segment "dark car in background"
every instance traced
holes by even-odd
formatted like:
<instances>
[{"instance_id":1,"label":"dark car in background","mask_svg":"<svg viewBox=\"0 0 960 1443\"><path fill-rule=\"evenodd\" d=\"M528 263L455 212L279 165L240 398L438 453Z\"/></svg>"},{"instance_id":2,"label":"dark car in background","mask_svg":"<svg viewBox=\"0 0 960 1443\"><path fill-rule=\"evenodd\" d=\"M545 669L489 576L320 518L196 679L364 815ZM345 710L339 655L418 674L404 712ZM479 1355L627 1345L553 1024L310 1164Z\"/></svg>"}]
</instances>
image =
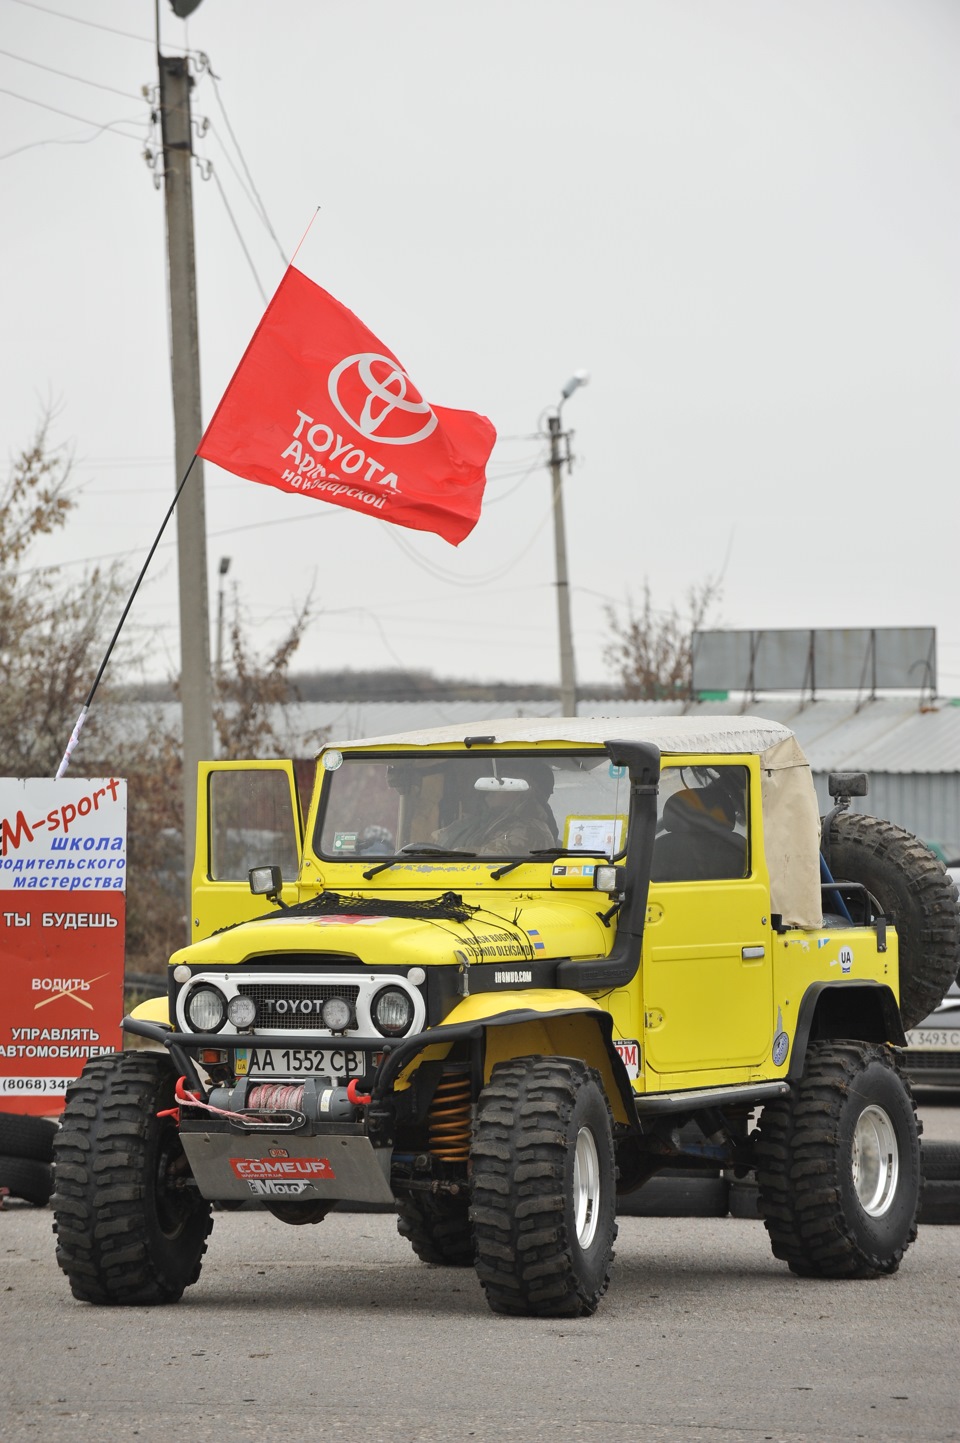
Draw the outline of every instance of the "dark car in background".
<instances>
[{"instance_id":1,"label":"dark car in background","mask_svg":"<svg viewBox=\"0 0 960 1443\"><path fill-rule=\"evenodd\" d=\"M913 1085L960 1087L960 986L955 982L937 1008L914 1028L906 1032L907 1046L904 1053L904 1068Z\"/></svg>"}]
</instances>

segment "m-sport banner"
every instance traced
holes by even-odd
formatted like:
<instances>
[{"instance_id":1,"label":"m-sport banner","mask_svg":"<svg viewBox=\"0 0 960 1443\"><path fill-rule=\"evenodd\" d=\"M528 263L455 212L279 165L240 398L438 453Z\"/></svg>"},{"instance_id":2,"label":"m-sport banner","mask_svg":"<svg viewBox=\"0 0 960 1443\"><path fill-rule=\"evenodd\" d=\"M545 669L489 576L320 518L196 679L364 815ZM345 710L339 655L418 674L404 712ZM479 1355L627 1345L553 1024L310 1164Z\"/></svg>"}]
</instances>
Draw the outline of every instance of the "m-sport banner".
<instances>
[{"instance_id":1,"label":"m-sport banner","mask_svg":"<svg viewBox=\"0 0 960 1443\"><path fill-rule=\"evenodd\" d=\"M490 420L476 413L428 405L395 356L352 313L295 266L288 267L198 447L197 455L243 478L340 505L404 527L434 532L456 546L467 536L479 519L487 462L497 434Z\"/></svg>"},{"instance_id":2,"label":"m-sport banner","mask_svg":"<svg viewBox=\"0 0 960 1443\"><path fill-rule=\"evenodd\" d=\"M126 846L126 782L115 778L0 780L0 1111L39 1114L59 1113L69 1081L78 1076L88 1057L120 1048L123 1005Z\"/></svg>"}]
</instances>

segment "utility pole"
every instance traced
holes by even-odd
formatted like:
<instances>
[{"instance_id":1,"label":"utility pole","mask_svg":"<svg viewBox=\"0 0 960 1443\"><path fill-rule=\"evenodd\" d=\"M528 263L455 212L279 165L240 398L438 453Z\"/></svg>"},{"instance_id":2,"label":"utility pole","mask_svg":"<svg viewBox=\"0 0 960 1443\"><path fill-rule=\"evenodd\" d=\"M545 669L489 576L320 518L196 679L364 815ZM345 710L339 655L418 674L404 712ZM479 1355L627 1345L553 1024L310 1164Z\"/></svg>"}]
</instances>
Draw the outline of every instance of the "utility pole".
<instances>
[{"instance_id":1,"label":"utility pole","mask_svg":"<svg viewBox=\"0 0 960 1443\"><path fill-rule=\"evenodd\" d=\"M192 474L177 507L183 754L184 850L189 938L190 899L196 828L196 783L198 762L213 756L212 699L203 464L194 456L202 433L192 189L192 128L190 102L191 81L187 57L160 55L158 38L158 56L169 285L171 359L177 481L181 479L193 462Z\"/></svg>"},{"instance_id":2,"label":"utility pole","mask_svg":"<svg viewBox=\"0 0 960 1443\"><path fill-rule=\"evenodd\" d=\"M561 441L567 438L561 430L561 419L559 410L547 418L550 444L550 466L552 478L555 555L555 569L557 596L560 657L560 688L561 716L569 717L576 716L576 688L570 605L562 492L562 459L569 461L569 450L566 458L561 457Z\"/></svg>"},{"instance_id":3,"label":"utility pole","mask_svg":"<svg viewBox=\"0 0 960 1443\"><path fill-rule=\"evenodd\" d=\"M588 383L590 376L587 370L577 370L562 387L559 405L548 415L548 435L550 446L549 464L552 478L556 581L560 652L560 699L562 716L575 716L577 712L576 687L562 494L562 466L565 461L570 468L570 440L572 433L561 429L561 416L563 405L578 388ZM561 442L565 442L566 454L561 455Z\"/></svg>"}]
</instances>

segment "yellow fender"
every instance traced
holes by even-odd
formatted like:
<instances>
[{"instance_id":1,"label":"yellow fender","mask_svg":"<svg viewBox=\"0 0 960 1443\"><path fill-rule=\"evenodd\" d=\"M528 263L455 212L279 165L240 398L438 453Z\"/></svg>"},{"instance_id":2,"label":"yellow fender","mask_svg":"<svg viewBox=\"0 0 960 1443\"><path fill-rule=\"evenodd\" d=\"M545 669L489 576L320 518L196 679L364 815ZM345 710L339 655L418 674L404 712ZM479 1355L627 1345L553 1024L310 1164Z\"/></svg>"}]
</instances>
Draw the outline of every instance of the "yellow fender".
<instances>
[{"instance_id":1,"label":"yellow fender","mask_svg":"<svg viewBox=\"0 0 960 1443\"><path fill-rule=\"evenodd\" d=\"M632 1090L624 1065L612 1042L612 1018L595 1000L577 991L560 989L532 989L523 991L474 994L460 1001L442 1023L430 1031L441 1036L445 1028L474 1026L484 1034L484 1082L488 1082L495 1064L520 1056L537 1055L575 1057L599 1071L615 1120L633 1126L637 1125Z\"/></svg>"},{"instance_id":2,"label":"yellow fender","mask_svg":"<svg viewBox=\"0 0 960 1443\"><path fill-rule=\"evenodd\" d=\"M149 999L137 1005L128 1015L134 1019L158 1024L164 1026L169 1026L169 1003L166 996Z\"/></svg>"}]
</instances>

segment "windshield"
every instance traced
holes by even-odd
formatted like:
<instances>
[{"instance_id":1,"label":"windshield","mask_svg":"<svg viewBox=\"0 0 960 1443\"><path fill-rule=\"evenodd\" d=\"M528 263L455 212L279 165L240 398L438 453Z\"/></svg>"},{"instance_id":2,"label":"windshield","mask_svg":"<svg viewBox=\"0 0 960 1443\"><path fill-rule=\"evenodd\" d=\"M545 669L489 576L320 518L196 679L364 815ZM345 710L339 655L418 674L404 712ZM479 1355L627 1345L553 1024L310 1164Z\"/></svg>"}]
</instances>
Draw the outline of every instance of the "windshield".
<instances>
[{"instance_id":1,"label":"windshield","mask_svg":"<svg viewBox=\"0 0 960 1443\"><path fill-rule=\"evenodd\" d=\"M314 844L319 856L341 859L441 854L517 858L567 851L612 857L624 847L629 799L629 781L625 769L615 766L604 752L549 754L518 753L399 756L393 758L345 755L335 770L327 770Z\"/></svg>"}]
</instances>

